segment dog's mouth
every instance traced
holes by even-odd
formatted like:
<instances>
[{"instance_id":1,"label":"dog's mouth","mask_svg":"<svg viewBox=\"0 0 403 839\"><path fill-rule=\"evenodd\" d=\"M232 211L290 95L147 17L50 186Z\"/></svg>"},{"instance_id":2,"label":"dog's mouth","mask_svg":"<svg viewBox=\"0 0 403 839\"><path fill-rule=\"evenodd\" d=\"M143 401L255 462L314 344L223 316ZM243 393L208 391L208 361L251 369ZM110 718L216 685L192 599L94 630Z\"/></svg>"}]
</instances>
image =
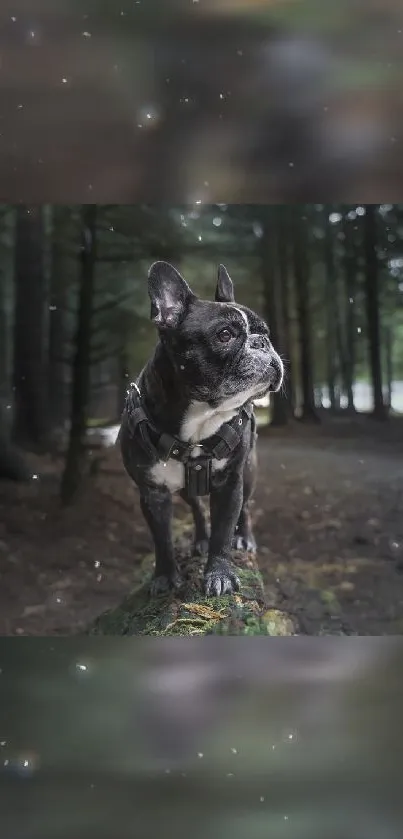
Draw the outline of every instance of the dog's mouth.
<instances>
[{"instance_id":1,"label":"dog's mouth","mask_svg":"<svg viewBox=\"0 0 403 839\"><path fill-rule=\"evenodd\" d=\"M264 384L260 390L259 388L258 394L253 398L258 399L262 399L270 393L276 393L280 391L282 385L283 379L283 370L279 367L276 366L276 368L270 368L270 377Z\"/></svg>"},{"instance_id":2,"label":"dog's mouth","mask_svg":"<svg viewBox=\"0 0 403 839\"><path fill-rule=\"evenodd\" d=\"M274 382L270 383L268 390L265 392L272 393L276 393L280 391L282 385L283 377L282 375L279 375Z\"/></svg>"},{"instance_id":3,"label":"dog's mouth","mask_svg":"<svg viewBox=\"0 0 403 839\"><path fill-rule=\"evenodd\" d=\"M260 400L266 397L271 390L271 386L270 385L266 385L263 389L258 390L254 396L253 397L253 401L256 400Z\"/></svg>"}]
</instances>

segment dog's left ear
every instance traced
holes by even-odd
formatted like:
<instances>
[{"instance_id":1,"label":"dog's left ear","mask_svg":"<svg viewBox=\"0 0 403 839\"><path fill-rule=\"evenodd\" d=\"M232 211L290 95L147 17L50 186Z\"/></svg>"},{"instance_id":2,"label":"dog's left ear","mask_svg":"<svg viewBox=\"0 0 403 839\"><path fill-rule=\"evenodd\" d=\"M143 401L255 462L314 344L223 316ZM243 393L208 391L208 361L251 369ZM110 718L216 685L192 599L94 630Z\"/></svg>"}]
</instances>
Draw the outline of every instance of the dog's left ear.
<instances>
[{"instance_id":1,"label":"dog's left ear","mask_svg":"<svg viewBox=\"0 0 403 839\"><path fill-rule=\"evenodd\" d=\"M169 263L162 261L157 261L150 267L148 275L148 291L151 301L151 317L158 328L174 328L178 326L190 302L195 296L186 282L178 271Z\"/></svg>"},{"instance_id":2,"label":"dog's left ear","mask_svg":"<svg viewBox=\"0 0 403 839\"><path fill-rule=\"evenodd\" d=\"M215 302L226 302L230 303L235 301L233 283L224 265L220 264L218 270L218 278L215 296Z\"/></svg>"}]
</instances>

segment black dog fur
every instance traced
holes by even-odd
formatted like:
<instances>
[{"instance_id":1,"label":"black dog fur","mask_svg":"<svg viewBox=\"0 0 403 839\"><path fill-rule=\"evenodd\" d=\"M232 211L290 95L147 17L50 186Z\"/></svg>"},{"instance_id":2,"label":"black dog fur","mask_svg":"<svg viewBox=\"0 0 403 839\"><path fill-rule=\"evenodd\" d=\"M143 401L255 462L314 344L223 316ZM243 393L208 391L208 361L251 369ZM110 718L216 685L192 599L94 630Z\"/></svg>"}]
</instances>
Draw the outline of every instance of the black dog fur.
<instances>
[{"instance_id":1,"label":"black dog fur","mask_svg":"<svg viewBox=\"0 0 403 839\"><path fill-rule=\"evenodd\" d=\"M235 303L232 282L224 266L220 265L214 303L198 299L178 271L166 262L156 262L150 268L148 282L152 318L158 329L159 339L154 353L140 374L136 383L129 389L119 435L124 466L140 491L141 508L155 543L155 572L152 588L154 595L179 585L171 529L173 492L180 492L192 509L195 526L195 551L208 556L205 571L205 591L208 596L218 596L238 590L240 583L230 559L232 548L256 551L248 506L254 486L256 474L256 427L253 411L253 400L281 387L284 366L270 341L267 325L256 313ZM184 459L174 459L183 448L193 476L195 463L201 476L204 462L210 470L208 484L202 492L210 495L210 537L200 498L189 487ZM214 458L209 447L221 434L231 441L232 448L226 457ZM167 439L171 444L166 451L168 456L161 455L161 446ZM207 451L211 453L204 461L199 457Z\"/></svg>"}]
</instances>

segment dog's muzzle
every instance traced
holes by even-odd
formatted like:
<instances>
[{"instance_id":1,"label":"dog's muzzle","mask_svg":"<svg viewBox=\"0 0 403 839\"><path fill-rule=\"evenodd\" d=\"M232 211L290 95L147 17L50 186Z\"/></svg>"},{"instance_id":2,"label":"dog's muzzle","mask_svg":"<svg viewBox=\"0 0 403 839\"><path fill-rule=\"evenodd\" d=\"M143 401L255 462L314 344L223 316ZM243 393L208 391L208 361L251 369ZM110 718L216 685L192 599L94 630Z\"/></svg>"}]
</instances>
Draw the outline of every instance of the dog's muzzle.
<instances>
[{"instance_id":1,"label":"dog's muzzle","mask_svg":"<svg viewBox=\"0 0 403 839\"><path fill-rule=\"evenodd\" d=\"M284 371L282 360L271 344L268 336L260 334L251 334L248 339L248 347L252 350L264 353L264 359L267 364L266 358L269 362L269 365L265 379L267 383L266 392L276 392L280 390L283 381Z\"/></svg>"},{"instance_id":2,"label":"dog's muzzle","mask_svg":"<svg viewBox=\"0 0 403 839\"><path fill-rule=\"evenodd\" d=\"M283 363L279 355L273 350L270 366L270 379L269 388L270 392L277 392L280 390L283 380L284 374L284 370Z\"/></svg>"}]
</instances>

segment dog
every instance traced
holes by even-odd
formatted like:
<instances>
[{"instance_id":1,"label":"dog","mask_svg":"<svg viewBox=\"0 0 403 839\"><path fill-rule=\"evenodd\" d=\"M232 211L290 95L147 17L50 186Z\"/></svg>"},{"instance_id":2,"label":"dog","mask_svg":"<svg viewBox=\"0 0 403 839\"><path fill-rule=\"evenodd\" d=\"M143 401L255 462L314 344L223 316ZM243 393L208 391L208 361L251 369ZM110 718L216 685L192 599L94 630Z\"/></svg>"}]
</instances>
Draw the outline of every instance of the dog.
<instances>
[{"instance_id":1,"label":"dog","mask_svg":"<svg viewBox=\"0 0 403 839\"><path fill-rule=\"evenodd\" d=\"M235 303L233 283L225 267L220 264L214 302L199 299L178 271L167 262L157 261L151 266L148 276L148 291L151 302L151 317L157 328L159 339L154 353L128 391L119 434L120 446L124 467L139 489L141 509L153 538L155 549L155 569L151 592L156 595L178 587L181 581L176 567L172 534L172 493L180 493L192 510L195 526L194 549L195 555L207 555L204 577L205 596L220 596L240 590L240 582L231 560L231 549L257 551L248 506L254 488L256 475L256 424L253 409L253 400L280 389L283 378L283 363L271 343L267 324L253 310ZM210 536L201 500L200 496L210 496Z\"/></svg>"}]
</instances>

